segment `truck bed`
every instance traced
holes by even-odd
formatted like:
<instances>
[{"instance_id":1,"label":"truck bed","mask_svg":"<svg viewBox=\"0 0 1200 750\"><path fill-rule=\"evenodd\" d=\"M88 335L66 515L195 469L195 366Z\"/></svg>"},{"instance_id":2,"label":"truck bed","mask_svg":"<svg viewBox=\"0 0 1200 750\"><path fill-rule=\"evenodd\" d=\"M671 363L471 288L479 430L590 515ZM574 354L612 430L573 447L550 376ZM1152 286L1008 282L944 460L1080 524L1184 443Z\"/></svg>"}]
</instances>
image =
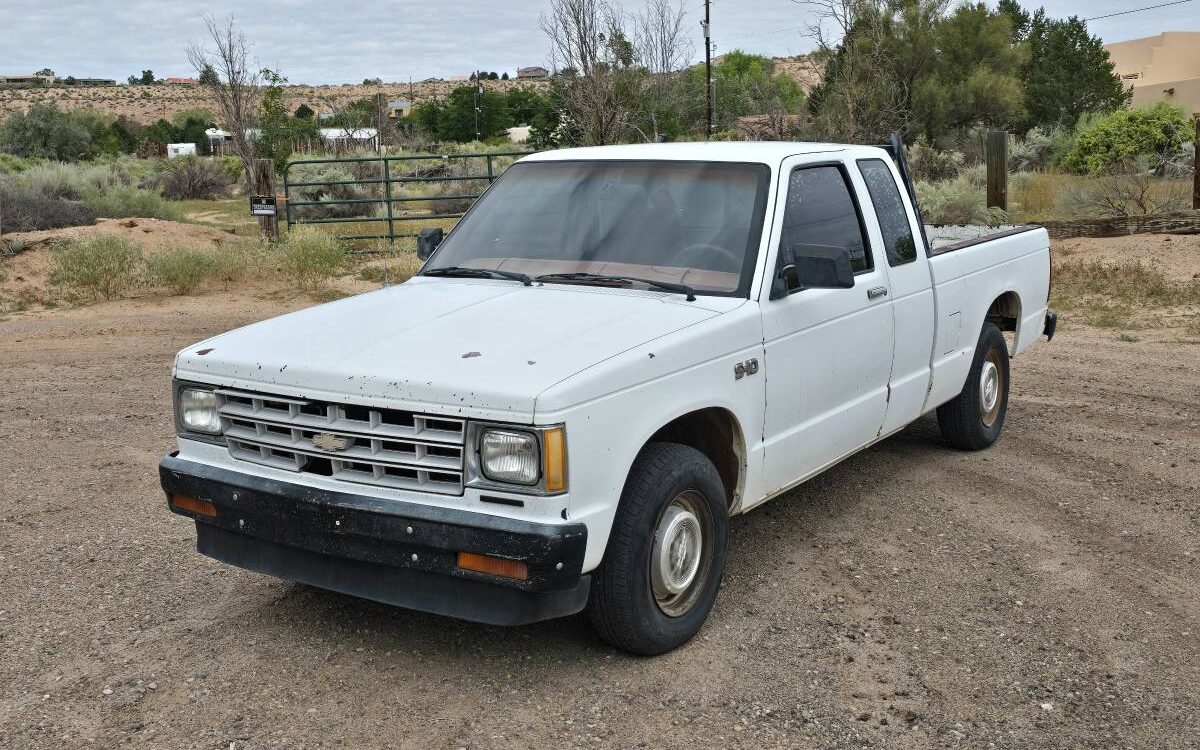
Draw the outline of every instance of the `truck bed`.
<instances>
[{"instance_id":1,"label":"truck bed","mask_svg":"<svg viewBox=\"0 0 1200 750\"><path fill-rule=\"evenodd\" d=\"M931 257L977 245L988 241L1036 230L1041 228L1034 225L1003 225L994 227L979 225L926 225L925 229L929 244Z\"/></svg>"}]
</instances>

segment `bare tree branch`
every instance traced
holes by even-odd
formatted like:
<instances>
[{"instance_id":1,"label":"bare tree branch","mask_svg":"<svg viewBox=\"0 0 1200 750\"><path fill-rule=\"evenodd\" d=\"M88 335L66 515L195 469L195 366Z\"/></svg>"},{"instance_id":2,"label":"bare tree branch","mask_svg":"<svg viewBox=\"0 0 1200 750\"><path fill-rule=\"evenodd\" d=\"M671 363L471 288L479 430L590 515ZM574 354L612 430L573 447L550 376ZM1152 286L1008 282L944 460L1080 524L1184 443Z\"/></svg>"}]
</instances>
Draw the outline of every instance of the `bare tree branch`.
<instances>
[{"instance_id":1,"label":"bare tree branch","mask_svg":"<svg viewBox=\"0 0 1200 750\"><path fill-rule=\"evenodd\" d=\"M191 44L187 51L189 62L198 75L210 68L216 72L216 77L204 76L205 86L215 103L224 128L230 133L231 149L242 162L248 183L252 178L254 160L257 155L257 147L249 132L254 126L259 105L260 75L258 67L251 58L248 42L231 17L219 23L212 15L204 18L210 45Z\"/></svg>"}]
</instances>

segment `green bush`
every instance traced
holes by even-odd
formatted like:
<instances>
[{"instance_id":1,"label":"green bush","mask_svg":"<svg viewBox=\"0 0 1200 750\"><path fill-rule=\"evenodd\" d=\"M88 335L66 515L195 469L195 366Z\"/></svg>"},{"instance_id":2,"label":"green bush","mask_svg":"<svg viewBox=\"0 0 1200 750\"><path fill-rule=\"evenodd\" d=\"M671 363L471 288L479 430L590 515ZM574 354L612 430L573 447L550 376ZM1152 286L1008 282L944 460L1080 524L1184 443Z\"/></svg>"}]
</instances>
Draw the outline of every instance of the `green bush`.
<instances>
[{"instance_id":1,"label":"green bush","mask_svg":"<svg viewBox=\"0 0 1200 750\"><path fill-rule=\"evenodd\" d=\"M107 189L88 188L82 196L82 202L98 216L106 218L151 218L175 220L181 216L179 209L156 192L132 186L114 186Z\"/></svg>"},{"instance_id":2,"label":"green bush","mask_svg":"<svg viewBox=\"0 0 1200 750\"><path fill-rule=\"evenodd\" d=\"M204 283L217 276L221 268L221 259L211 252L193 248L178 248L172 250L161 252L146 259L147 278L153 285L165 287L177 295L188 295L200 288Z\"/></svg>"},{"instance_id":3,"label":"green bush","mask_svg":"<svg viewBox=\"0 0 1200 750\"><path fill-rule=\"evenodd\" d=\"M54 104L33 103L28 112L14 111L0 126L0 150L22 157L43 158L71 161L93 156L93 139L89 124L71 113L59 111Z\"/></svg>"},{"instance_id":4,"label":"green bush","mask_svg":"<svg viewBox=\"0 0 1200 750\"><path fill-rule=\"evenodd\" d=\"M44 230L75 226L90 225L95 223L95 214L81 203L46 196L27 188L0 186L0 232L6 233Z\"/></svg>"},{"instance_id":5,"label":"green bush","mask_svg":"<svg viewBox=\"0 0 1200 750\"><path fill-rule=\"evenodd\" d=\"M345 265L347 258L345 247L338 239L331 235L311 228L299 228L289 233L286 240L281 243L283 267L287 274L292 277L301 288L308 290L316 288L328 279L336 275Z\"/></svg>"},{"instance_id":6,"label":"green bush","mask_svg":"<svg viewBox=\"0 0 1200 750\"><path fill-rule=\"evenodd\" d=\"M13 174L18 174L41 162L35 159L28 159L5 153L0 153L0 175Z\"/></svg>"},{"instance_id":7,"label":"green bush","mask_svg":"<svg viewBox=\"0 0 1200 750\"><path fill-rule=\"evenodd\" d=\"M1186 143L1191 142L1195 134L1195 122L1180 109L1165 102L1159 102L1151 107L1121 110L1083 121L1074 145L1064 156L1063 165L1072 171L1094 175L1109 171L1139 157L1152 156L1162 165L1178 157Z\"/></svg>"},{"instance_id":8,"label":"green bush","mask_svg":"<svg viewBox=\"0 0 1200 750\"><path fill-rule=\"evenodd\" d=\"M93 300L98 297L109 299L117 297L136 284L142 260L141 251L132 242L117 235L99 234L84 240L70 241L60 244L51 252L50 283L90 296Z\"/></svg>"}]
</instances>

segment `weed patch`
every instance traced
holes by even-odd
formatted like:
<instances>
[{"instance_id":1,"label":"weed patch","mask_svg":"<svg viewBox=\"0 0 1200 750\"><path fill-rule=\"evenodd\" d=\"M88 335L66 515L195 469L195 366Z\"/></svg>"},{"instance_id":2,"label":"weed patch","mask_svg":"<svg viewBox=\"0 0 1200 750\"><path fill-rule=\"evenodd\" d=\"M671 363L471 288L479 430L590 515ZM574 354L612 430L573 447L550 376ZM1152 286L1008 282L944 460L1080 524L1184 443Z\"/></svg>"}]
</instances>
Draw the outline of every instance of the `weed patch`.
<instances>
[{"instance_id":1,"label":"weed patch","mask_svg":"<svg viewBox=\"0 0 1200 750\"><path fill-rule=\"evenodd\" d=\"M113 299L136 285L142 262L142 256L139 248L129 241L117 235L100 234L85 240L64 242L54 249L51 254L50 283L94 298Z\"/></svg>"}]
</instances>

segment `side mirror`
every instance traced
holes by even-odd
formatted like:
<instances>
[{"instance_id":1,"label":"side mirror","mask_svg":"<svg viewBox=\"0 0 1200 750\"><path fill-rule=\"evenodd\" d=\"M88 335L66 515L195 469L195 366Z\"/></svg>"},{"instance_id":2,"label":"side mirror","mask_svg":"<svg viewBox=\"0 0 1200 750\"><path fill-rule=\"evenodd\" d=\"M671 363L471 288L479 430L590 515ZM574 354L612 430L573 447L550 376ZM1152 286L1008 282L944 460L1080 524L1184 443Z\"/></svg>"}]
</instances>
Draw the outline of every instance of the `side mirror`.
<instances>
[{"instance_id":1,"label":"side mirror","mask_svg":"<svg viewBox=\"0 0 1200 750\"><path fill-rule=\"evenodd\" d=\"M417 257L422 261L428 260L442 241L444 237L444 230L439 227L432 227L420 230L417 239Z\"/></svg>"},{"instance_id":2,"label":"side mirror","mask_svg":"<svg viewBox=\"0 0 1200 750\"><path fill-rule=\"evenodd\" d=\"M770 298L779 299L795 291L810 288L854 288L854 277L850 249L842 247L797 244L780 251L780 266L773 283Z\"/></svg>"}]
</instances>

